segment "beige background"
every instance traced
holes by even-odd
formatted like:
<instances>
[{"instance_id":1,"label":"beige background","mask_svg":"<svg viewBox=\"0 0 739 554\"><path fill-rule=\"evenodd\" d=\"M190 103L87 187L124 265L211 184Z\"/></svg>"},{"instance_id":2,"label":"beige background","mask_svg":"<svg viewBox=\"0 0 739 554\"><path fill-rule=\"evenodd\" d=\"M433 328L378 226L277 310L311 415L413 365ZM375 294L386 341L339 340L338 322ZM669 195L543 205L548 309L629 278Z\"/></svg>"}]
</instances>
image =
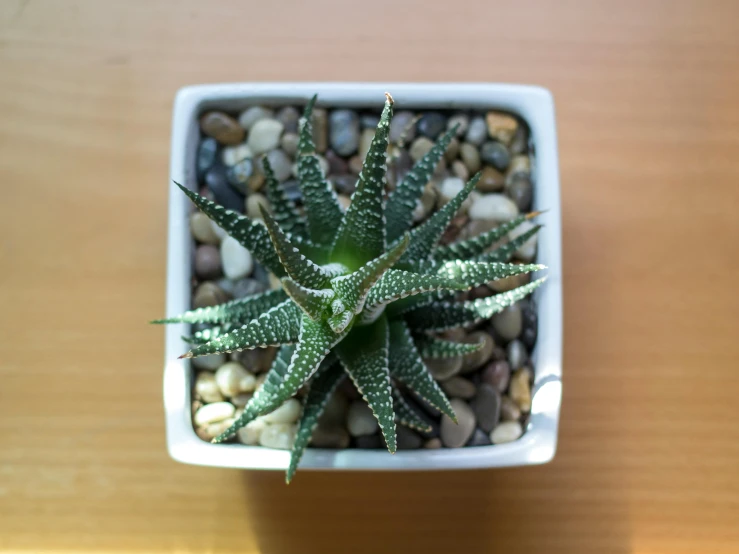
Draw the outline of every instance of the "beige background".
<instances>
[{"instance_id":1,"label":"beige background","mask_svg":"<svg viewBox=\"0 0 739 554\"><path fill-rule=\"evenodd\" d=\"M327 553L332 552L678 553L739 552L739 302L736 290L739 265L739 3L730 1L453 1L206 1L0 0L0 548L7 551ZM555 462L545 467L496 471L394 474L303 473L287 488L278 474L187 467L172 462L165 453L161 401L162 331L144 322L163 313L168 149L172 95L184 84L238 80L503 81L543 84L556 98L561 153L565 291L565 379L560 448Z\"/></svg>"}]
</instances>

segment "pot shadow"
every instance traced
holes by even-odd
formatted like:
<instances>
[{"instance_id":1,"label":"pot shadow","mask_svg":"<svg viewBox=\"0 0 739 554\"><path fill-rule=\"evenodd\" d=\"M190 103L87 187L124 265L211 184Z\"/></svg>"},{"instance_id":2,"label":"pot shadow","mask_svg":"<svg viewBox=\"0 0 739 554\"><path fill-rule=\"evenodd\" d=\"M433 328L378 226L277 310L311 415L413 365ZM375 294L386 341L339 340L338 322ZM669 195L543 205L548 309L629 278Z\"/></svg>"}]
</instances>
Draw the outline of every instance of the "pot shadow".
<instances>
[{"instance_id":1,"label":"pot shadow","mask_svg":"<svg viewBox=\"0 0 739 554\"><path fill-rule=\"evenodd\" d=\"M291 485L285 486L283 473L243 472L250 526L262 554L312 553L443 552L526 552L569 553L575 551L611 552L617 554L630 552L628 516L619 466L610 459L607 471L599 472L597 467L582 467L582 458L577 453L573 456L563 455L549 465L498 470L444 471L386 473L380 472L299 472Z\"/></svg>"}]
</instances>

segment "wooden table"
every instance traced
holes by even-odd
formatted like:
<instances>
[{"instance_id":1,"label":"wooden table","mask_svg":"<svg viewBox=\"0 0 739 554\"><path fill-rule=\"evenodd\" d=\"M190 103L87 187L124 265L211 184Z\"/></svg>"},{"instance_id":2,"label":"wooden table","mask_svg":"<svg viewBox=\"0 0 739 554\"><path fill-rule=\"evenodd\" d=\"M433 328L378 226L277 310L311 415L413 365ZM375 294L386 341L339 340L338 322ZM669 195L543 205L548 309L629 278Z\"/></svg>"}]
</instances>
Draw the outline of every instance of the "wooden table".
<instances>
[{"instance_id":1,"label":"wooden table","mask_svg":"<svg viewBox=\"0 0 739 554\"><path fill-rule=\"evenodd\" d=\"M224 2L153 0L147 2L6 0L0 3L0 427L0 549L5 551L346 553L351 552L715 553L739 551L739 296L736 291L739 256L739 4L731 1L456 2ZM191 83L242 80L338 80L522 81L550 87L557 102L563 192L565 288L565 382L559 453L549 466L497 471L386 474L303 473L287 488L281 474L187 467L171 461L165 451L161 399L162 331L145 323L164 311L166 196L171 103L177 87Z\"/></svg>"}]
</instances>

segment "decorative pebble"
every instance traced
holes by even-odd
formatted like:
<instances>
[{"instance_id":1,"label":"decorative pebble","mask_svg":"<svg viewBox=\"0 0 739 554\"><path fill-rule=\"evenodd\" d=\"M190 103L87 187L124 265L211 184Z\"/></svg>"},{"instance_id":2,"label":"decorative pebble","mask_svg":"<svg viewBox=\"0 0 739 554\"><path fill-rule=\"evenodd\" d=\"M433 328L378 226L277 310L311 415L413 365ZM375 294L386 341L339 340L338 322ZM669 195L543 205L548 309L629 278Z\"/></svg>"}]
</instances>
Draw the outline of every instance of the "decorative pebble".
<instances>
[{"instance_id":1,"label":"decorative pebble","mask_svg":"<svg viewBox=\"0 0 739 554\"><path fill-rule=\"evenodd\" d=\"M196 159L196 169L198 180L200 181L207 170L212 167L216 160L218 149L218 143L213 137L206 137L199 143Z\"/></svg>"},{"instance_id":2,"label":"decorative pebble","mask_svg":"<svg viewBox=\"0 0 739 554\"><path fill-rule=\"evenodd\" d=\"M214 402L203 406L196 411L194 417L194 423L197 425L206 425L224 420L233 417L236 408L229 402Z\"/></svg>"},{"instance_id":3,"label":"decorative pebble","mask_svg":"<svg viewBox=\"0 0 739 554\"><path fill-rule=\"evenodd\" d=\"M232 117L222 112L216 111L204 113L200 120L200 126L201 130L204 134L213 138L221 144L231 145L240 143L244 137L244 131Z\"/></svg>"},{"instance_id":4,"label":"decorative pebble","mask_svg":"<svg viewBox=\"0 0 739 554\"><path fill-rule=\"evenodd\" d=\"M291 423L276 423L272 424L267 424L259 436L259 444L265 447L279 449L289 450L292 446L294 442L297 429L296 425Z\"/></svg>"},{"instance_id":5,"label":"decorative pebble","mask_svg":"<svg viewBox=\"0 0 739 554\"><path fill-rule=\"evenodd\" d=\"M255 193L248 196L246 200L246 215L250 218L256 220L261 220L262 216L259 207L261 205L265 207L265 209L269 209L269 203L266 197L263 194Z\"/></svg>"},{"instance_id":6,"label":"decorative pebble","mask_svg":"<svg viewBox=\"0 0 739 554\"><path fill-rule=\"evenodd\" d=\"M221 255L224 274L230 279L236 280L244 277L251 273L253 266L253 259L251 253L234 238L228 235L221 244Z\"/></svg>"},{"instance_id":7,"label":"decorative pebble","mask_svg":"<svg viewBox=\"0 0 739 554\"><path fill-rule=\"evenodd\" d=\"M497 192L503 190L505 181L503 174L493 167L489 165L483 166L483 168L481 177L477 185L477 189L483 192Z\"/></svg>"},{"instance_id":8,"label":"decorative pebble","mask_svg":"<svg viewBox=\"0 0 739 554\"><path fill-rule=\"evenodd\" d=\"M506 175L506 185L513 181L516 177L523 176L530 176L531 170L531 162L529 156L525 155L514 155L511 159Z\"/></svg>"},{"instance_id":9,"label":"decorative pebble","mask_svg":"<svg viewBox=\"0 0 739 554\"><path fill-rule=\"evenodd\" d=\"M191 213L190 220L190 229L193 236L199 243L215 245L220 244L220 240L214 231L210 219L203 213L199 211Z\"/></svg>"},{"instance_id":10,"label":"decorative pebble","mask_svg":"<svg viewBox=\"0 0 739 554\"><path fill-rule=\"evenodd\" d=\"M249 374L241 364L234 361L224 363L215 373L215 379L221 393L227 397L231 397L241 392L251 392L242 389L241 382L245 377L250 376L252 380L252 384L251 391L253 388L254 376Z\"/></svg>"},{"instance_id":11,"label":"decorative pebble","mask_svg":"<svg viewBox=\"0 0 739 554\"><path fill-rule=\"evenodd\" d=\"M445 116L438 112L425 112L419 120L416 127L419 134L434 140L446 129L447 120Z\"/></svg>"},{"instance_id":12,"label":"decorative pebble","mask_svg":"<svg viewBox=\"0 0 739 554\"><path fill-rule=\"evenodd\" d=\"M344 425L349 407L349 402L346 396L342 392L341 390L337 390L329 399L319 420L319 423L330 426Z\"/></svg>"},{"instance_id":13,"label":"decorative pebble","mask_svg":"<svg viewBox=\"0 0 739 554\"><path fill-rule=\"evenodd\" d=\"M328 426L320 424L313 431L309 444L316 448L324 448L341 449L348 448L350 443L350 436L346 429L337 425Z\"/></svg>"},{"instance_id":14,"label":"decorative pebble","mask_svg":"<svg viewBox=\"0 0 739 554\"><path fill-rule=\"evenodd\" d=\"M397 450L406 450L417 449L421 447L423 443L422 437L414 431L403 426L397 426L396 430Z\"/></svg>"},{"instance_id":15,"label":"decorative pebble","mask_svg":"<svg viewBox=\"0 0 739 554\"><path fill-rule=\"evenodd\" d=\"M326 110L322 108L314 108L312 116L313 130L313 138L317 152L322 154L328 149L328 115Z\"/></svg>"},{"instance_id":16,"label":"decorative pebble","mask_svg":"<svg viewBox=\"0 0 739 554\"><path fill-rule=\"evenodd\" d=\"M280 139L280 146L283 151L289 156L294 158L296 156L298 147L299 140L299 136L295 133L290 132L286 132Z\"/></svg>"},{"instance_id":17,"label":"decorative pebble","mask_svg":"<svg viewBox=\"0 0 739 554\"><path fill-rule=\"evenodd\" d=\"M273 110L262 106L251 106L243 111L239 116L239 124L243 129L250 130L258 121L273 118L274 114Z\"/></svg>"},{"instance_id":18,"label":"decorative pebble","mask_svg":"<svg viewBox=\"0 0 739 554\"><path fill-rule=\"evenodd\" d=\"M196 276L200 279L213 279L221 276L221 259L219 251L217 247L212 245L199 245L195 251L194 268Z\"/></svg>"},{"instance_id":19,"label":"decorative pebble","mask_svg":"<svg viewBox=\"0 0 739 554\"><path fill-rule=\"evenodd\" d=\"M278 146L283 129L282 123L273 119L261 119L254 124L250 131L247 143L252 152L257 156L263 153L270 151Z\"/></svg>"},{"instance_id":20,"label":"decorative pebble","mask_svg":"<svg viewBox=\"0 0 739 554\"><path fill-rule=\"evenodd\" d=\"M524 124L519 125L517 130L510 145L510 150L513 155L522 154L526 152L528 148L528 132Z\"/></svg>"},{"instance_id":21,"label":"decorative pebble","mask_svg":"<svg viewBox=\"0 0 739 554\"><path fill-rule=\"evenodd\" d=\"M426 449L439 449L442 447L442 443L440 438L439 437L435 437L426 441L423 446Z\"/></svg>"},{"instance_id":22,"label":"decorative pebble","mask_svg":"<svg viewBox=\"0 0 739 554\"><path fill-rule=\"evenodd\" d=\"M443 206L452 199L464 189L465 183L463 180L457 177L448 177L443 180L439 188L440 194L440 200Z\"/></svg>"},{"instance_id":23,"label":"decorative pebble","mask_svg":"<svg viewBox=\"0 0 739 554\"><path fill-rule=\"evenodd\" d=\"M242 444L249 445L258 445L260 437L267 425L261 418L257 418L238 430L237 433L237 438Z\"/></svg>"},{"instance_id":24,"label":"decorative pebble","mask_svg":"<svg viewBox=\"0 0 739 554\"><path fill-rule=\"evenodd\" d=\"M450 164L456 160L459 154L460 148L460 144L459 140L455 137L453 137L450 142L444 154L444 158L446 162Z\"/></svg>"},{"instance_id":25,"label":"decorative pebble","mask_svg":"<svg viewBox=\"0 0 739 554\"><path fill-rule=\"evenodd\" d=\"M412 142L415 137L416 130L414 125L411 125L415 117L415 113L408 111L397 111L394 115L389 128L389 141L394 144L397 144L403 136L404 131L405 133L405 144Z\"/></svg>"},{"instance_id":26,"label":"decorative pebble","mask_svg":"<svg viewBox=\"0 0 739 554\"><path fill-rule=\"evenodd\" d=\"M526 363L528 356L525 347L521 341L517 340L512 340L507 347L507 360L512 370L518 370Z\"/></svg>"},{"instance_id":27,"label":"decorative pebble","mask_svg":"<svg viewBox=\"0 0 739 554\"><path fill-rule=\"evenodd\" d=\"M470 177L470 173L467 167L462 160L456 160L452 162L451 167L452 174L466 182Z\"/></svg>"},{"instance_id":28,"label":"decorative pebble","mask_svg":"<svg viewBox=\"0 0 739 554\"><path fill-rule=\"evenodd\" d=\"M462 374L466 374L478 369L488 362L495 347L495 343L492 337L487 333L483 331L476 331L469 334L464 341L472 344L481 342L482 346L477 351L464 356L461 371Z\"/></svg>"},{"instance_id":29,"label":"decorative pebble","mask_svg":"<svg viewBox=\"0 0 739 554\"><path fill-rule=\"evenodd\" d=\"M296 180L289 180L282 183L283 189L287 199L296 202L302 202L303 197L302 194L302 190L298 181Z\"/></svg>"},{"instance_id":30,"label":"decorative pebble","mask_svg":"<svg viewBox=\"0 0 739 554\"><path fill-rule=\"evenodd\" d=\"M509 221L517 216L519 212L515 203L503 194L486 194L478 197L473 203L469 210L469 215L471 219L479 219L492 221L500 223Z\"/></svg>"},{"instance_id":31,"label":"decorative pebble","mask_svg":"<svg viewBox=\"0 0 739 554\"><path fill-rule=\"evenodd\" d=\"M506 360L497 360L495 361L491 361L483 370L481 374L481 379L482 383L486 383L494 387L501 393L507 389L510 379L511 371L510 366Z\"/></svg>"},{"instance_id":32,"label":"decorative pebble","mask_svg":"<svg viewBox=\"0 0 739 554\"><path fill-rule=\"evenodd\" d=\"M492 323L495 330L502 338L508 341L518 338L523 328L523 323L521 309L516 303L505 308L500 312L494 315L492 319Z\"/></svg>"},{"instance_id":33,"label":"decorative pebble","mask_svg":"<svg viewBox=\"0 0 739 554\"><path fill-rule=\"evenodd\" d=\"M409 151L410 156L413 161L416 162L420 159L426 154L430 151L434 144L431 140L426 137L418 137L411 145Z\"/></svg>"},{"instance_id":34,"label":"decorative pebble","mask_svg":"<svg viewBox=\"0 0 739 554\"><path fill-rule=\"evenodd\" d=\"M518 421L521 416L521 411L517 404L508 396L503 396L501 402L501 421Z\"/></svg>"},{"instance_id":35,"label":"decorative pebble","mask_svg":"<svg viewBox=\"0 0 739 554\"><path fill-rule=\"evenodd\" d=\"M465 141L475 146L479 146L484 142L487 137L487 126L484 119L481 117L476 117L471 120L465 136Z\"/></svg>"},{"instance_id":36,"label":"decorative pebble","mask_svg":"<svg viewBox=\"0 0 739 554\"><path fill-rule=\"evenodd\" d=\"M293 106L286 106L280 109L279 109L274 118L282 124L286 132L294 134L297 133L300 116L300 112Z\"/></svg>"},{"instance_id":37,"label":"decorative pebble","mask_svg":"<svg viewBox=\"0 0 739 554\"><path fill-rule=\"evenodd\" d=\"M511 115L503 112L489 111L486 115L486 120L489 136L505 144L509 145L512 141L518 128L519 124L517 119Z\"/></svg>"},{"instance_id":38,"label":"decorative pebble","mask_svg":"<svg viewBox=\"0 0 739 554\"><path fill-rule=\"evenodd\" d=\"M376 114L362 114L360 117L360 124L362 128L376 128L380 120L380 116Z\"/></svg>"},{"instance_id":39,"label":"decorative pebble","mask_svg":"<svg viewBox=\"0 0 739 554\"><path fill-rule=\"evenodd\" d=\"M333 175L340 174L346 174L349 170L347 161L342 157L336 154L333 150L329 149L326 153L325 157L327 161L329 168L328 173Z\"/></svg>"},{"instance_id":40,"label":"decorative pebble","mask_svg":"<svg viewBox=\"0 0 739 554\"><path fill-rule=\"evenodd\" d=\"M233 286L232 293L233 298L236 299L242 298L263 292L267 290L266 286L258 280L250 278L244 278L236 281Z\"/></svg>"},{"instance_id":41,"label":"decorative pebble","mask_svg":"<svg viewBox=\"0 0 739 554\"><path fill-rule=\"evenodd\" d=\"M350 172L357 175L361 172L362 168L363 161L361 157L356 155L349 158L348 163L348 167Z\"/></svg>"},{"instance_id":42,"label":"decorative pebble","mask_svg":"<svg viewBox=\"0 0 739 554\"><path fill-rule=\"evenodd\" d=\"M210 282L203 282L197 287L193 296L193 309L217 305L227 301L228 297L224 291L214 283Z\"/></svg>"},{"instance_id":43,"label":"decorative pebble","mask_svg":"<svg viewBox=\"0 0 739 554\"><path fill-rule=\"evenodd\" d=\"M478 428L473 432L472 436L465 446L471 447L480 446L487 446L492 444L488 433L485 432L479 428Z\"/></svg>"},{"instance_id":44,"label":"decorative pebble","mask_svg":"<svg viewBox=\"0 0 739 554\"><path fill-rule=\"evenodd\" d=\"M356 400L350 405L347 416L347 429L352 436L357 437L374 434L379 429L379 425L370 408L364 400Z\"/></svg>"},{"instance_id":45,"label":"decorative pebble","mask_svg":"<svg viewBox=\"0 0 739 554\"><path fill-rule=\"evenodd\" d=\"M216 382L214 373L208 371L198 372L195 383L195 393L203 402L208 403L223 401L223 397Z\"/></svg>"},{"instance_id":46,"label":"decorative pebble","mask_svg":"<svg viewBox=\"0 0 739 554\"><path fill-rule=\"evenodd\" d=\"M329 116L329 140L331 148L340 156L349 156L357 151L359 144L359 118L356 112L346 109L338 109L332 111Z\"/></svg>"},{"instance_id":47,"label":"decorative pebble","mask_svg":"<svg viewBox=\"0 0 739 554\"><path fill-rule=\"evenodd\" d=\"M538 316L536 311L533 307L530 302L524 304L522 315L523 315L524 329L521 336L522 342L529 351L533 350L536 343L537 335L537 330Z\"/></svg>"},{"instance_id":48,"label":"decorative pebble","mask_svg":"<svg viewBox=\"0 0 739 554\"><path fill-rule=\"evenodd\" d=\"M202 426L197 427L196 431L203 440L210 441L214 438L222 433L234 423L235 419L233 418L228 418L221 421Z\"/></svg>"},{"instance_id":49,"label":"decorative pebble","mask_svg":"<svg viewBox=\"0 0 739 554\"><path fill-rule=\"evenodd\" d=\"M385 444L383 439L380 434L374 434L370 435L365 435L355 438L355 444L357 448L362 449L385 449Z\"/></svg>"},{"instance_id":50,"label":"decorative pebble","mask_svg":"<svg viewBox=\"0 0 739 554\"><path fill-rule=\"evenodd\" d=\"M367 153L370 147L372 141L374 137L374 129L364 129L360 135L359 144L359 150L358 154L362 162L366 157Z\"/></svg>"},{"instance_id":51,"label":"decorative pebble","mask_svg":"<svg viewBox=\"0 0 739 554\"><path fill-rule=\"evenodd\" d=\"M213 371L225 363L227 358L225 354L211 354L209 355L192 358L192 364L196 369Z\"/></svg>"},{"instance_id":52,"label":"decorative pebble","mask_svg":"<svg viewBox=\"0 0 739 554\"><path fill-rule=\"evenodd\" d=\"M493 386L484 382L477 390L474 398L470 404L475 414L478 426L486 432L489 433L494 429L498 422L500 417L501 399L499 391Z\"/></svg>"},{"instance_id":53,"label":"decorative pebble","mask_svg":"<svg viewBox=\"0 0 739 554\"><path fill-rule=\"evenodd\" d=\"M470 438L475 428L476 422L474 413L468 404L464 400L453 398L450 402L459 423L455 424L448 416L443 416L441 422L440 437L443 445L450 448L458 448L463 446Z\"/></svg>"},{"instance_id":54,"label":"decorative pebble","mask_svg":"<svg viewBox=\"0 0 739 554\"><path fill-rule=\"evenodd\" d=\"M495 141L488 141L483 144L480 149L480 156L483 162L493 165L497 169L501 171L506 170L510 162L510 153L503 143Z\"/></svg>"},{"instance_id":55,"label":"decorative pebble","mask_svg":"<svg viewBox=\"0 0 739 554\"><path fill-rule=\"evenodd\" d=\"M460 372L463 363L462 358L457 356L457 357L434 359L425 359L424 363L434 378L439 381L443 381L452 377Z\"/></svg>"},{"instance_id":56,"label":"decorative pebble","mask_svg":"<svg viewBox=\"0 0 739 554\"><path fill-rule=\"evenodd\" d=\"M343 211L346 212L348 209L351 203L351 199L348 195L344 194L338 194L337 199Z\"/></svg>"},{"instance_id":57,"label":"decorative pebble","mask_svg":"<svg viewBox=\"0 0 739 554\"><path fill-rule=\"evenodd\" d=\"M509 397L513 400L523 413L529 413L531 409L531 405L532 399L531 395L530 376L529 372L523 369L517 371L512 375L510 384Z\"/></svg>"},{"instance_id":58,"label":"decorative pebble","mask_svg":"<svg viewBox=\"0 0 739 554\"><path fill-rule=\"evenodd\" d=\"M506 188L507 193L521 211L528 211L531 206L533 194L533 189L531 180L528 176L520 175L515 178Z\"/></svg>"},{"instance_id":59,"label":"decorative pebble","mask_svg":"<svg viewBox=\"0 0 739 554\"><path fill-rule=\"evenodd\" d=\"M276 179L281 182L286 180L291 174L291 160L285 152L279 149L275 149L267 153L266 157L270 164L274 173Z\"/></svg>"},{"instance_id":60,"label":"decorative pebble","mask_svg":"<svg viewBox=\"0 0 739 554\"><path fill-rule=\"evenodd\" d=\"M522 261L527 262L533 261L536 255L537 247L537 240L538 234L534 234L515 251L515 256ZM520 236L533 229L536 226L531 221L527 220L522 222L519 226L509 232L509 239L512 240Z\"/></svg>"},{"instance_id":61,"label":"decorative pebble","mask_svg":"<svg viewBox=\"0 0 739 554\"><path fill-rule=\"evenodd\" d=\"M235 165L243 160L252 158L253 154L246 144L239 144L234 146L230 146L223 149L221 157L222 163L228 167Z\"/></svg>"},{"instance_id":62,"label":"decorative pebble","mask_svg":"<svg viewBox=\"0 0 739 554\"><path fill-rule=\"evenodd\" d=\"M254 170L254 165L252 159L247 158L238 162L227 169L226 176L228 183L240 193L246 195L251 187L250 186L250 181L253 176Z\"/></svg>"},{"instance_id":63,"label":"decorative pebble","mask_svg":"<svg viewBox=\"0 0 739 554\"><path fill-rule=\"evenodd\" d=\"M447 130L451 130L455 125L458 125L458 128L455 134L456 137L461 138L465 135L468 129L470 121L468 116L462 113L458 113L451 116L447 122Z\"/></svg>"},{"instance_id":64,"label":"decorative pebble","mask_svg":"<svg viewBox=\"0 0 739 554\"><path fill-rule=\"evenodd\" d=\"M240 210L244 200L244 196L236 190L228 183L227 170L223 165L215 165L207 171L204 177L205 184L212 194L216 202L220 204L227 209L238 211Z\"/></svg>"},{"instance_id":65,"label":"decorative pebble","mask_svg":"<svg viewBox=\"0 0 739 554\"><path fill-rule=\"evenodd\" d=\"M421 197L417 202L417 206L413 213L414 222L419 222L426 218L435 207L439 193L437 188L432 183L428 183L425 187Z\"/></svg>"},{"instance_id":66,"label":"decorative pebble","mask_svg":"<svg viewBox=\"0 0 739 554\"><path fill-rule=\"evenodd\" d=\"M299 418L302 411L302 405L300 401L295 398L290 398L274 411L262 416L265 422L270 423L295 423Z\"/></svg>"},{"instance_id":67,"label":"decorative pebble","mask_svg":"<svg viewBox=\"0 0 739 554\"><path fill-rule=\"evenodd\" d=\"M356 185L358 177L356 175L346 174L332 176L331 180L338 194L344 195L348 198L356 189Z\"/></svg>"},{"instance_id":68,"label":"decorative pebble","mask_svg":"<svg viewBox=\"0 0 739 554\"><path fill-rule=\"evenodd\" d=\"M523 429L520 423L516 421L508 421L499 424L490 434L490 438L493 444L499 444L516 441L523 433Z\"/></svg>"},{"instance_id":69,"label":"decorative pebble","mask_svg":"<svg viewBox=\"0 0 739 554\"><path fill-rule=\"evenodd\" d=\"M446 394L450 397L459 398L466 400L472 399L476 393L476 386L469 380L459 376L455 376L441 383L441 387Z\"/></svg>"},{"instance_id":70,"label":"decorative pebble","mask_svg":"<svg viewBox=\"0 0 739 554\"><path fill-rule=\"evenodd\" d=\"M459 153L462 161L467 168L471 176L481 169L481 161L479 152L476 146L468 142L464 142L460 145L460 149Z\"/></svg>"},{"instance_id":71,"label":"decorative pebble","mask_svg":"<svg viewBox=\"0 0 739 554\"><path fill-rule=\"evenodd\" d=\"M529 282L531 278L529 274L520 274L491 282L489 285L495 292L504 292L512 290Z\"/></svg>"},{"instance_id":72,"label":"decorative pebble","mask_svg":"<svg viewBox=\"0 0 739 554\"><path fill-rule=\"evenodd\" d=\"M253 393L239 393L230 398L231 403L238 408L242 408L250 401L253 396Z\"/></svg>"}]
</instances>

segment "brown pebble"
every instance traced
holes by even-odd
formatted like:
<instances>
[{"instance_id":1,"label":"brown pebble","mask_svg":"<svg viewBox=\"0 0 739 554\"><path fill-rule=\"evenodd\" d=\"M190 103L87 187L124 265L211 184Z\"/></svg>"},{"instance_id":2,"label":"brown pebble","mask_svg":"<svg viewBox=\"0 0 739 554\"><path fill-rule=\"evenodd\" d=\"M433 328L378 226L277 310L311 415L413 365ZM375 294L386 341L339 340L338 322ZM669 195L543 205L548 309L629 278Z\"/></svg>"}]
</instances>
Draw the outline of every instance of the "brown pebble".
<instances>
[{"instance_id":1,"label":"brown pebble","mask_svg":"<svg viewBox=\"0 0 739 554\"><path fill-rule=\"evenodd\" d=\"M487 383L495 387L500 392L504 392L507 388L510 380L511 370L507 361L501 360L491 362L482 370L481 379L482 383Z\"/></svg>"},{"instance_id":2,"label":"brown pebble","mask_svg":"<svg viewBox=\"0 0 739 554\"><path fill-rule=\"evenodd\" d=\"M227 114L217 111L204 113L200 120L200 127L202 132L206 135L212 137L222 144L229 145L234 145L243 141L245 132L235 119Z\"/></svg>"},{"instance_id":3,"label":"brown pebble","mask_svg":"<svg viewBox=\"0 0 739 554\"><path fill-rule=\"evenodd\" d=\"M193 298L193 308L198 308L217 305L226 302L228 299L228 295L219 287L214 283L207 281L199 285L195 291Z\"/></svg>"},{"instance_id":4,"label":"brown pebble","mask_svg":"<svg viewBox=\"0 0 739 554\"><path fill-rule=\"evenodd\" d=\"M486 121L488 129L488 133L490 137L498 140L508 145L511 143L518 127L518 120L511 115L503 112L490 111L486 115Z\"/></svg>"},{"instance_id":5,"label":"brown pebble","mask_svg":"<svg viewBox=\"0 0 739 554\"><path fill-rule=\"evenodd\" d=\"M451 165L451 170L453 175L465 181L469 180L470 175L469 171L464 163L460 160L454 160Z\"/></svg>"},{"instance_id":6,"label":"brown pebble","mask_svg":"<svg viewBox=\"0 0 739 554\"><path fill-rule=\"evenodd\" d=\"M521 415L521 410L517 405L511 398L507 396L503 396L501 401L500 416L502 421L516 421L520 419Z\"/></svg>"},{"instance_id":7,"label":"brown pebble","mask_svg":"<svg viewBox=\"0 0 739 554\"><path fill-rule=\"evenodd\" d=\"M221 265L221 258L219 250L215 245L203 244L196 249L195 255L194 268L196 276L200 279L214 279L221 276L222 272Z\"/></svg>"},{"instance_id":8,"label":"brown pebble","mask_svg":"<svg viewBox=\"0 0 739 554\"><path fill-rule=\"evenodd\" d=\"M532 400L531 395L530 376L530 372L525 368L515 372L511 378L509 394L511 398L517 405L523 413L528 413L531 409L531 404Z\"/></svg>"},{"instance_id":9,"label":"brown pebble","mask_svg":"<svg viewBox=\"0 0 739 554\"><path fill-rule=\"evenodd\" d=\"M440 438L436 437L432 438L425 442L423 447L427 449L439 449L442 447L442 443Z\"/></svg>"},{"instance_id":10,"label":"brown pebble","mask_svg":"<svg viewBox=\"0 0 739 554\"><path fill-rule=\"evenodd\" d=\"M459 140L455 137L453 137L450 142L444 154L444 159L449 163L451 163L458 158L460 148L460 144Z\"/></svg>"},{"instance_id":11,"label":"brown pebble","mask_svg":"<svg viewBox=\"0 0 739 554\"><path fill-rule=\"evenodd\" d=\"M497 192L503 189L505 182L505 178L502 173L490 165L486 165L482 170L482 174L477 186L478 189L483 192Z\"/></svg>"}]
</instances>

